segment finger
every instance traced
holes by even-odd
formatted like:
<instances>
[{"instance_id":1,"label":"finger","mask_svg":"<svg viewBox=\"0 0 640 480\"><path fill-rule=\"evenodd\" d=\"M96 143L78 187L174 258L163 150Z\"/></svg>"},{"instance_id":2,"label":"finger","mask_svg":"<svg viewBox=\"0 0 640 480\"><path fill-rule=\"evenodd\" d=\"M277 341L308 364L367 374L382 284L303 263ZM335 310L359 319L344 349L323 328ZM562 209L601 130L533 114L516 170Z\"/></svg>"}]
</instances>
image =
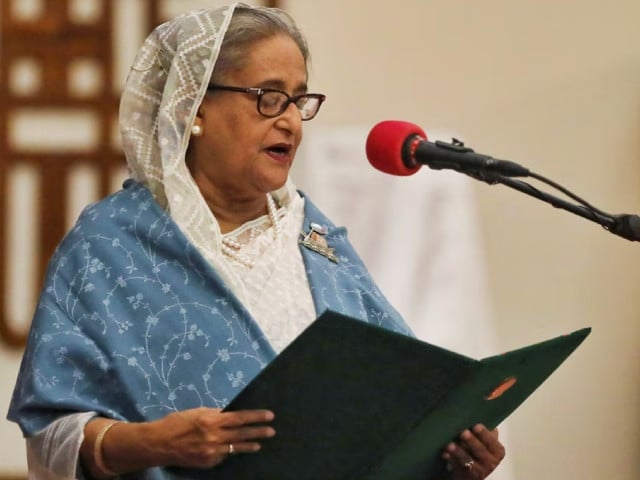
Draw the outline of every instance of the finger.
<instances>
[{"instance_id":1,"label":"finger","mask_svg":"<svg viewBox=\"0 0 640 480\"><path fill-rule=\"evenodd\" d=\"M241 454L247 454L254 453L260 451L262 447L261 443L253 441L242 441L240 442L231 442L225 445L223 445L224 449L224 454L227 456L233 456Z\"/></svg>"},{"instance_id":2,"label":"finger","mask_svg":"<svg viewBox=\"0 0 640 480\"><path fill-rule=\"evenodd\" d=\"M499 441L497 429L490 431L483 425L475 425L472 430L477 439L483 444L484 448L490 452L494 456L502 460L505 456L505 448Z\"/></svg>"},{"instance_id":3,"label":"finger","mask_svg":"<svg viewBox=\"0 0 640 480\"><path fill-rule=\"evenodd\" d=\"M236 444L232 443L220 443L212 450L212 454L207 461L203 463L203 466L208 467L213 467L222 463L230 456L242 453L249 453L257 451L261 448L259 444L241 443Z\"/></svg>"},{"instance_id":4,"label":"finger","mask_svg":"<svg viewBox=\"0 0 640 480\"><path fill-rule=\"evenodd\" d=\"M445 454L443 456L451 465L453 469L459 469L466 470L469 468L464 466L467 465L474 460L473 456L462 447L462 446L452 442L453 443L448 444L445 450Z\"/></svg>"},{"instance_id":5,"label":"finger","mask_svg":"<svg viewBox=\"0 0 640 480\"><path fill-rule=\"evenodd\" d=\"M473 432L467 430L460 435L460 447L466 451L476 462L479 471L488 474L494 470L504 457L504 449L495 438L495 436L482 427L476 426ZM492 451L483 441L484 439L491 444Z\"/></svg>"},{"instance_id":6,"label":"finger","mask_svg":"<svg viewBox=\"0 0 640 480\"><path fill-rule=\"evenodd\" d=\"M245 427L235 428L227 428L224 432L224 441L229 443L230 442L236 443L257 440L271 438L276 434L275 430L269 426L262 426L258 427L250 426Z\"/></svg>"},{"instance_id":7,"label":"finger","mask_svg":"<svg viewBox=\"0 0 640 480\"><path fill-rule=\"evenodd\" d=\"M238 410L240 411L222 412L219 416L220 425L226 427L234 427L252 424L264 423L272 421L274 418L274 413L268 410Z\"/></svg>"},{"instance_id":8,"label":"finger","mask_svg":"<svg viewBox=\"0 0 640 480\"><path fill-rule=\"evenodd\" d=\"M257 452L261 450L261 444L257 442L245 441L238 442L224 442L213 445L208 449L208 453L204 454L195 464L185 463L185 466L189 465L193 466L208 467L213 467L221 463L229 457L241 454L249 454Z\"/></svg>"},{"instance_id":9,"label":"finger","mask_svg":"<svg viewBox=\"0 0 640 480\"><path fill-rule=\"evenodd\" d=\"M225 445L227 455L233 455L245 453L253 453L259 451L262 447L261 443L255 440L266 439L275 435L275 430L270 427L246 427L235 430L229 430L227 433L228 441Z\"/></svg>"}]
</instances>

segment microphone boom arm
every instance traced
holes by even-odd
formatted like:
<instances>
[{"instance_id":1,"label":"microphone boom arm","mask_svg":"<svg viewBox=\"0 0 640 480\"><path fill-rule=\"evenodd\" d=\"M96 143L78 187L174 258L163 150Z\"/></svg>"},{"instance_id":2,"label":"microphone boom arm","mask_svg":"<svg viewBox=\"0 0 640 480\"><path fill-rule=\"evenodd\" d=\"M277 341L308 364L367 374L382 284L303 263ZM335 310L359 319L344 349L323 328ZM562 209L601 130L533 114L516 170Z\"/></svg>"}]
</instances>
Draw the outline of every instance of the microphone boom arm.
<instances>
[{"instance_id":1,"label":"microphone boom arm","mask_svg":"<svg viewBox=\"0 0 640 480\"><path fill-rule=\"evenodd\" d=\"M612 215L592 207L588 207L574 204L550 194L542 191L525 182L506 177L501 177L491 180L498 180L489 184L499 183L541 200L553 206L570 212L594 222L600 225L607 230L630 241L640 241L640 216L627 214ZM475 178L479 178L474 175L470 175Z\"/></svg>"}]
</instances>

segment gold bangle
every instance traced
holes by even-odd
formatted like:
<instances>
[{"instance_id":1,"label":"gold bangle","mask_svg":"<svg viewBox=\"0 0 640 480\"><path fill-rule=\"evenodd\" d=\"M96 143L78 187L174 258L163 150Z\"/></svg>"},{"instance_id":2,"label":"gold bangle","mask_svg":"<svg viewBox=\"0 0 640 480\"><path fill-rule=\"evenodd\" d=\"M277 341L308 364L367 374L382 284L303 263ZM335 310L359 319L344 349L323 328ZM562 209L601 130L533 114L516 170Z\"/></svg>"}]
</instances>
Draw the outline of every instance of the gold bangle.
<instances>
[{"instance_id":1,"label":"gold bangle","mask_svg":"<svg viewBox=\"0 0 640 480\"><path fill-rule=\"evenodd\" d=\"M94 453L94 462L101 475L112 477L117 476L117 473L108 468L105 464L103 456L103 450L102 446L104 437L109 430L116 424L121 422L117 421L113 421L105 426L98 434L95 441L94 446L93 455Z\"/></svg>"}]
</instances>

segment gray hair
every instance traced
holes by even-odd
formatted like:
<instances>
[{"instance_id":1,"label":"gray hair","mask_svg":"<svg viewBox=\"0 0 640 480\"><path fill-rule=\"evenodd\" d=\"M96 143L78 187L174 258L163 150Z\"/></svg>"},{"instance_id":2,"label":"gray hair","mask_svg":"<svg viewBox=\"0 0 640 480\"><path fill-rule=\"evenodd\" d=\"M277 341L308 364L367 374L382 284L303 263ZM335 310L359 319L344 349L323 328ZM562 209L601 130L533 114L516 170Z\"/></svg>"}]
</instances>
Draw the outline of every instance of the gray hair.
<instances>
[{"instance_id":1,"label":"gray hair","mask_svg":"<svg viewBox=\"0 0 640 480\"><path fill-rule=\"evenodd\" d=\"M229 71L245 67L247 49L254 43L279 34L286 34L296 43L300 50L307 67L310 55L306 40L290 15L284 11L276 8L236 6L233 15L223 41L219 55L212 76L213 83L220 82L221 78Z\"/></svg>"}]
</instances>

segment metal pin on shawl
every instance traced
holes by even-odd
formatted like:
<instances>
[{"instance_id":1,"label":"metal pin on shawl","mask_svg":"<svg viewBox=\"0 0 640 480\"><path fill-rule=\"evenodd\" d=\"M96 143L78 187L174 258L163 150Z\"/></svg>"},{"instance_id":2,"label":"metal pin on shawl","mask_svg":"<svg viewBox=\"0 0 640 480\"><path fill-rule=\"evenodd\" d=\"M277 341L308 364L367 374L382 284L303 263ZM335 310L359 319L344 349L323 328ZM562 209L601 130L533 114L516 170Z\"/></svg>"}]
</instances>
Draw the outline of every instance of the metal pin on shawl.
<instances>
[{"instance_id":1,"label":"metal pin on shawl","mask_svg":"<svg viewBox=\"0 0 640 480\"><path fill-rule=\"evenodd\" d=\"M309 232L301 232L301 238L299 241L303 246L327 258L335 263L339 263L339 260L335 254L335 249L328 246L325 236L327 235L328 231L327 226L311 223Z\"/></svg>"}]
</instances>

